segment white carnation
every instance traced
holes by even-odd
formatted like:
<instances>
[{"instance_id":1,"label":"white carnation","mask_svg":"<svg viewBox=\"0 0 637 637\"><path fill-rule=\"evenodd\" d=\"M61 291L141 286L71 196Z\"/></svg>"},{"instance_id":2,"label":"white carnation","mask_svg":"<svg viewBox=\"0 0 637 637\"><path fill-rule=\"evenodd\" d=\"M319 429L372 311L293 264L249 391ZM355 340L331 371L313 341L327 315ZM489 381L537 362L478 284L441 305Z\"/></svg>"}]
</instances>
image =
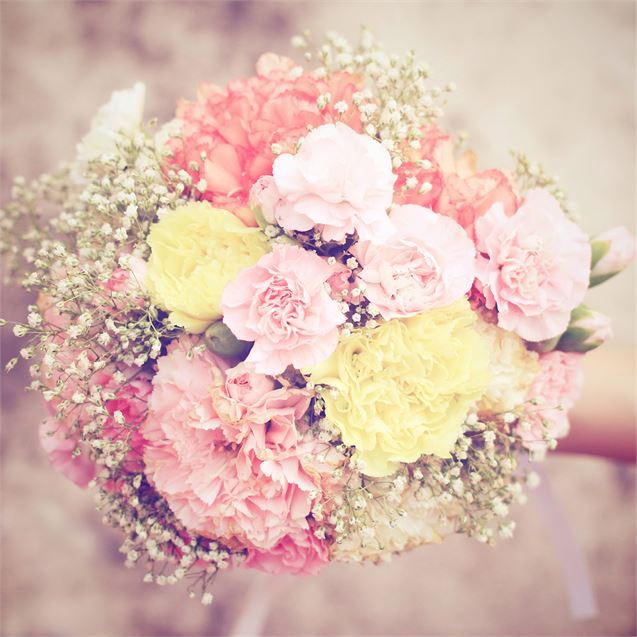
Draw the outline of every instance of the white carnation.
<instances>
[{"instance_id":1,"label":"white carnation","mask_svg":"<svg viewBox=\"0 0 637 637\"><path fill-rule=\"evenodd\" d=\"M539 371L538 354L527 350L521 338L512 332L507 331L479 319L474 326L485 340L490 356L490 368L491 380L484 394L478 404L478 411L494 413L507 412L514 409L525 401L531 386Z\"/></svg>"},{"instance_id":2,"label":"white carnation","mask_svg":"<svg viewBox=\"0 0 637 637\"><path fill-rule=\"evenodd\" d=\"M77 147L77 158L79 162L85 162L103 155L117 155L117 144L125 137L132 137L140 130L142 122L145 97L145 85L138 82L130 89L113 92L109 101L101 107L92 120L90 130L84 137Z\"/></svg>"}]
</instances>

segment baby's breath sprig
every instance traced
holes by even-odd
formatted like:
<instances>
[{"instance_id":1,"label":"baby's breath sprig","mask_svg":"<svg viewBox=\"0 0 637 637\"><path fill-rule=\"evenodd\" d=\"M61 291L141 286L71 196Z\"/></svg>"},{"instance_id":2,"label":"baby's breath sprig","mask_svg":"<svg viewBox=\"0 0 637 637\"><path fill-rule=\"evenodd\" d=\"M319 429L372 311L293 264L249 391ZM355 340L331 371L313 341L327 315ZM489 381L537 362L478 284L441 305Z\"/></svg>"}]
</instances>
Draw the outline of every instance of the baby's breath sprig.
<instances>
[{"instance_id":1,"label":"baby's breath sprig","mask_svg":"<svg viewBox=\"0 0 637 637\"><path fill-rule=\"evenodd\" d=\"M317 60L320 64L314 71L320 78L343 72L361 80L361 88L352 98L353 106L357 111L365 132L383 143L392 156L393 165L396 169L420 150L420 140L426 127L443 115L443 106L447 95L455 90L455 85L451 82L442 87L429 85L430 72L427 65L417 62L414 51L409 51L402 56L386 54L369 29L363 28L359 44L354 47L346 39L335 33L328 33L325 41L313 55L308 32L292 39L293 45L304 51L304 57L307 62ZM323 109L333 99L329 93L318 97L317 106ZM350 107L346 102L334 104L335 112L345 114Z\"/></svg>"},{"instance_id":2,"label":"baby's breath sprig","mask_svg":"<svg viewBox=\"0 0 637 637\"><path fill-rule=\"evenodd\" d=\"M12 325L14 334L25 341L19 355L24 359L40 358L30 369L33 379L29 389L38 390L54 408L56 418L78 442L73 456L88 452L100 471L94 481L105 522L122 530L126 536L122 548L128 567L145 560L149 568L144 580L169 585L185 579L191 580L190 590L199 590L203 604L213 600L209 588L217 572L243 556L214 541L188 534L141 472L137 474L130 466L133 440L145 415L142 407L133 419L110 406L140 374L148 376L147 370L176 333L166 314L153 305L144 291L136 263L149 256L146 238L151 224L168 211L185 202L186 186L173 176L167 185L151 138L137 134L121 143L116 155L101 156L82 165L64 166L56 175L45 175L28 185L18 178L12 192L12 199L0 215L1 249L11 272L27 290L38 289L37 303L29 306L26 322ZM63 435L54 428L48 435Z\"/></svg>"},{"instance_id":3,"label":"baby's breath sprig","mask_svg":"<svg viewBox=\"0 0 637 637\"><path fill-rule=\"evenodd\" d=\"M505 413L482 420L475 414L469 414L449 458L426 455L414 463L401 466L395 474L383 479L366 477L355 469L355 457L351 461L352 471L341 492L335 499L333 509L329 519L337 545L349 544L354 550L348 550L346 554L354 560L366 555L372 559L387 559L395 548L382 546L389 528L399 526L401 516L429 516L432 534L458 532L492 545L498 537L505 539L512 536L516 523L507 519L510 505L526 501L524 486L537 486L537 475L530 469L520 470L518 458L528 453L517 430L520 414ZM424 536L411 538L406 530L401 549L425 541ZM409 510L419 502L417 511Z\"/></svg>"},{"instance_id":4,"label":"baby's breath sprig","mask_svg":"<svg viewBox=\"0 0 637 637\"><path fill-rule=\"evenodd\" d=\"M63 205L70 197L70 191L74 188L70 178L71 165L64 163L53 174L46 173L28 183L23 177L15 177L11 190L11 199L0 211L0 256L4 258L6 282L11 282L33 262L35 251L48 236L46 217L47 212Z\"/></svg>"},{"instance_id":5,"label":"baby's breath sprig","mask_svg":"<svg viewBox=\"0 0 637 637\"><path fill-rule=\"evenodd\" d=\"M523 192L533 188L543 188L553 195L560 205L565 214L572 220L577 222L578 220L575 203L568 198L565 192L560 186L558 177L547 175L542 165L537 162L532 160L524 153L516 151L510 151L515 161L514 174L519 189Z\"/></svg>"},{"instance_id":6,"label":"baby's breath sprig","mask_svg":"<svg viewBox=\"0 0 637 637\"><path fill-rule=\"evenodd\" d=\"M103 522L121 530L125 538L119 550L126 556L126 565L130 567L143 562L146 566L145 582L154 582L160 585L173 585L183 581L189 582L188 591L190 597L195 598L199 594L202 604L210 604L213 598L209 590L218 572L227 568L231 561L245 558L244 552L236 552L216 541L199 536L192 536L175 517L165 501L157 493L142 473L127 473L115 482L99 488L96 499L98 509L103 511Z\"/></svg>"},{"instance_id":7,"label":"baby's breath sprig","mask_svg":"<svg viewBox=\"0 0 637 637\"><path fill-rule=\"evenodd\" d=\"M463 427L463 431L450 458L440 461L434 470L420 463L432 492L452 507L456 503L456 530L489 544L493 544L497 533L504 538L510 537L515 524L505 521L511 503L524 503L526 496L522 488L525 479L518 470L518 457L527 453L515 426L518 416L507 412L481 421L475 414L470 414Z\"/></svg>"}]
</instances>

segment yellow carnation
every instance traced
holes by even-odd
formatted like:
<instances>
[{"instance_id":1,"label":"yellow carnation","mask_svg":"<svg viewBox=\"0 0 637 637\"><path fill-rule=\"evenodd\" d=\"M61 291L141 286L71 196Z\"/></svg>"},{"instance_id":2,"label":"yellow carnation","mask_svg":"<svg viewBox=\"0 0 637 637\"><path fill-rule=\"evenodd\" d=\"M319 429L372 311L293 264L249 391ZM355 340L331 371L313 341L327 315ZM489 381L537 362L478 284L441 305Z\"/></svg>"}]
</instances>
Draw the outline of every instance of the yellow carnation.
<instances>
[{"instance_id":1,"label":"yellow carnation","mask_svg":"<svg viewBox=\"0 0 637 637\"><path fill-rule=\"evenodd\" d=\"M425 453L447 458L454 445L471 404L481 396L489 381L489 355L483 340L472 327L475 315L464 298L448 307L425 312L411 318L391 320L377 328L359 330L342 339L332 356L312 370L311 379L314 384L324 384L334 388L323 392L327 417L340 431L344 444L356 446L356 458L362 462L362 472L370 476L382 477L393 473L401 462L413 462Z\"/></svg>"},{"instance_id":2,"label":"yellow carnation","mask_svg":"<svg viewBox=\"0 0 637 637\"><path fill-rule=\"evenodd\" d=\"M226 285L235 278L239 271L252 265L269 250L267 239L259 229L246 227L241 221L228 211L215 208L207 202L192 202L174 210L152 227L147 240L152 252L148 264L147 282L151 298L160 307L169 312L171 321L191 333L202 333L213 322L221 317L221 296Z\"/></svg>"}]
</instances>

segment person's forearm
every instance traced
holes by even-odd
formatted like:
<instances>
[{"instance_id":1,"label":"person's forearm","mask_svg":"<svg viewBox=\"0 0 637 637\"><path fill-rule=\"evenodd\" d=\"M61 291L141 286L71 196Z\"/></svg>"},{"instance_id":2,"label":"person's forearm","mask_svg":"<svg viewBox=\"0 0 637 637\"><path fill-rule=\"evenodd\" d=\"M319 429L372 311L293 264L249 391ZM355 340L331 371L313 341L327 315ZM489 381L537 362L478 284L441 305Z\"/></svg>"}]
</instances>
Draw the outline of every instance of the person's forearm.
<instances>
[{"instance_id":1,"label":"person's forearm","mask_svg":"<svg viewBox=\"0 0 637 637\"><path fill-rule=\"evenodd\" d=\"M635 400L635 349L628 347L622 347L610 343L588 354L583 360L583 366L585 383L581 398L570 414L571 430L569 436L559 442L558 451L602 456L621 461L635 462L636 455Z\"/></svg>"}]
</instances>

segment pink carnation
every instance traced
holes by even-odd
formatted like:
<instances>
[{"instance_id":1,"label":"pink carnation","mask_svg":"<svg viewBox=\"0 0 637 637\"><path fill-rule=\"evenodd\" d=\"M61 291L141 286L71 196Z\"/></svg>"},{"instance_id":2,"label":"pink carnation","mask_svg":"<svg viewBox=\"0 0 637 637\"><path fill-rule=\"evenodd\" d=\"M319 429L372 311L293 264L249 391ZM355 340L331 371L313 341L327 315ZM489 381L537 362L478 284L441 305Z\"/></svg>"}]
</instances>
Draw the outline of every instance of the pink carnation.
<instances>
[{"instance_id":1,"label":"pink carnation","mask_svg":"<svg viewBox=\"0 0 637 637\"><path fill-rule=\"evenodd\" d=\"M322 361L334 351L338 342L338 327L345 319L336 302L329 297L324 284L333 273L325 261L314 253L289 245L276 245L272 252L262 257L255 266L245 269L225 288L222 298L223 320L238 339L255 342L246 360L252 364L257 372L274 375L282 373L290 365L302 369Z\"/></svg>"},{"instance_id":2,"label":"pink carnation","mask_svg":"<svg viewBox=\"0 0 637 637\"><path fill-rule=\"evenodd\" d=\"M580 304L588 288L591 252L588 236L565 216L556 200L544 190L535 189L528 192L524 205L511 217L507 217L501 204L497 204L476 222L477 246L480 255L477 262L478 275L488 310L497 307L498 325L504 329L515 332L524 339L535 342L552 338L564 332L569 324L571 311Z\"/></svg>"},{"instance_id":3,"label":"pink carnation","mask_svg":"<svg viewBox=\"0 0 637 637\"><path fill-rule=\"evenodd\" d=\"M271 174L274 155L271 145L278 144L284 151L292 149L297 140L307 133L308 128L343 118L334 111L333 104L341 100L351 104L352 94L358 90L353 77L343 73L334 74L324 80L311 73L303 72L289 58L282 58L270 53L261 56L257 64L257 76L231 81L225 89L208 83L199 87L196 101L180 101L176 116L181 122L180 135L168 142L172 155L166 167L186 170L196 184L204 180L202 197L217 205L229 209L247 220L247 208L248 194L253 183L262 175ZM359 130L360 126L357 109L350 107L345 118L348 124ZM321 111L317 105L317 98L326 92L332 95L331 104Z\"/></svg>"},{"instance_id":4,"label":"pink carnation","mask_svg":"<svg viewBox=\"0 0 637 637\"><path fill-rule=\"evenodd\" d=\"M296 420L300 419L307 408L306 400L299 400L295 409L291 410L290 396L298 394L297 390L292 390L281 387L277 388L273 379L263 374L256 373L244 362L226 370L224 375L216 374L217 383L212 390L213 405L221 421L221 428L226 439L235 443L242 443L251 435L262 448L266 445L264 424L268 426L269 441L276 444L282 451L296 447L298 442L298 433L295 426ZM302 393L298 396L306 396Z\"/></svg>"},{"instance_id":5,"label":"pink carnation","mask_svg":"<svg viewBox=\"0 0 637 637\"><path fill-rule=\"evenodd\" d=\"M52 467L81 488L86 488L96 474L96 465L91 456L89 445L80 441L79 432L65 423L57 420L53 416L49 416L42 423L39 430L40 441ZM79 456L72 453L79 448Z\"/></svg>"},{"instance_id":6,"label":"pink carnation","mask_svg":"<svg viewBox=\"0 0 637 637\"><path fill-rule=\"evenodd\" d=\"M36 303L45 323L50 326L63 330L67 330L69 323L69 316L60 312L57 306L57 299L41 292L38 296ZM63 342L61 338L59 342Z\"/></svg>"},{"instance_id":7,"label":"pink carnation","mask_svg":"<svg viewBox=\"0 0 637 637\"><path fill-rule=\"evenodd\" d=\"M308 529L307 517L321 488L321 475L312 460L318 452L313 443L301 439L302 418L309 404L310 394L300 389L270 389L271 385L243 369L235 373L227 369L225 363L207 351L188 355L195 341L183 337L169 346L169 353L158 360L158 371L153 381L154 388L143 433L147 441L145 449L146 474L188 530L237 546L269 550L287 535ZM219 400L227 404L218 410Z\"/></svg>"},{"instance_id":8,"label":"pink carnation","mask_svg":"<svg viewBox=\"0 0 637 637\"><path fill-rule=\"evenodd\" d=\"M367 135L358 133L343 123L323 125L309 133L296 154L283 154L274 161L273 176L282 200L275 209L276 220L287 231L308 231L318 228L324 240L341 242L356 232L362 240L381 241L389 235L391 227L388 220L387 211L392 202L395 177L393 173L390 154L384 146Z\"/></svg>"},{"instance_id":9,"label":"pink carnation","mask_svg":"<svg viewBox=\"0 0 637 637\"><path fill-rule=\"evenodd\" d=\"M254 568L269 573L278 574L285 573L292 574L317 575L321 568L329 562L329 552L327 543L315 537L312 530L305 530L286 535L273 547L267 551L255 549L249 550L247 558L243 565L250 568Z\"/></svg>"},{"instance_id":10,"label":"pink carnation","mask_svg":"<svg viewBox=\"0 0 637 637\"><path fill-rule=\"evenodd\" d=\"M546 450L546 445L543 441L545 433L552 438L561 438L567 435L569 429L568 410L573 407L580 394L583 380L580 364L582 354L554 351L540 356L540 371L529 393L529 399L539 399L538 406L527 402L525 424L520 424L519 431L526 446L541 453Z\"/></svg>"},{"instance_id":11,"label":"pink carnation","mask_svg":"<svg viewBox=\"0 0 637 637\"><path fill-rule=\"evenodd\" d=\"M367 299L376 306L385 320L409 316L438 307L449 305L469 291L475 276L475 247L463 229L453 220L416 205L406 205L394 208L390 217L396 231L385 243L378 245L367 242L360 242L354 245L351 252L363 267L358 276Z\"/></svg>"},{"instance_id":12,"label":"pink carnation","mask_svg":"<svg viewBox=\"0 0 637 637\"><path fill-rule=\"evenodd\" d=\"M40 378L45 387L52 389L63 382L63 391L46 404L52 416L41 427L41 441L50 458L52 465L66 474L61 461L61 454L70 452L79 444L83 450L81 462L74 462L68 467L93 465L93 460L89 461L90 449L81 442L81 429L95 419L94 414L87 409L88 403L75 406L62 421L53 418L62 400L71 401L76 390L86 391L86 387L80 387L75 379L61 371L72 365L81 368L96 361L95 352L70 349L65 343L65 333L61 330L52 340L57 347L54 366L50 367L43 361ZM110 365L90 375L87 383L88 389L100 387L105 391L114 394L114 398L103 402L109 416L101 425L101 435L106 438L124 441L128 447L128 453L124 460L124 468L132 471L141 469L142 446L143 442L138 430L146 414L147 400L151 390L150 375L138 368ZM62 330L68 328L69 320L67 315L60 314L49 297L41 296L38 300L38 305L47 323ZM125 422L121 425L115 419L115 412L120 412ZM52 437L43 435L52 431L58 432Z\"/></svg>"},{"instance_id":13,"label":"pink carnation","mask_svg":"<svg viewBox=\"0 0 637 637\"><path fill-rule=\"evenodd\" d=\"M438 212L455 220L463 227L471 238L475 240L475 226L476 220L486 213L494 204L499 203L502 207L503 213L507 216L512 216L518 205L517 198L510 182L504 173L496 169L491 169L473 175L461 176L455 173L445 174L441 191L434 208Z\"/></svg>"}]
</instances>

